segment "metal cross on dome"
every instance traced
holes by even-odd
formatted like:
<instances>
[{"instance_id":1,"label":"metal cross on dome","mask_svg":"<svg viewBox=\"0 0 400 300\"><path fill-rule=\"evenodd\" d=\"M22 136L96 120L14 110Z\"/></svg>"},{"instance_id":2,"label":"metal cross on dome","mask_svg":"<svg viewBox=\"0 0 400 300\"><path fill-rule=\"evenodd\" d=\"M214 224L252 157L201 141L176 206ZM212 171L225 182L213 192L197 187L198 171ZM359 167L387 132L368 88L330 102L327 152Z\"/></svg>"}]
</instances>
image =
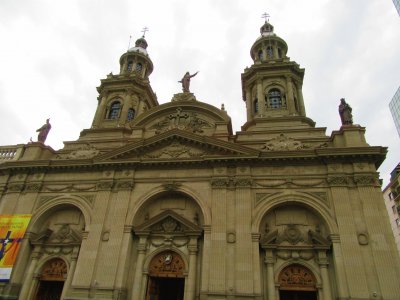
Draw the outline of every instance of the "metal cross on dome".
<instances>
[{"instance_id":1,"label":"metal cross on dome","mask_svg":"<svg viewBox=\"0 0 400 300\"><path fill-rule=\"evenodd\" d=\"M149 31L148 27L144 27L141 32L143 32L143 36L141 37L145 38L145 35L147 31Z\"/></svg>"},{"instance_id":2,"label":"metal cross on dome","mask_svg":"<svg viewBox=\"0 0 400 300\"><path fill-rule=\"evenodd\" d=\"M270 21L269 20L270 15L268 13L264 13L263 15L262 13L262 18L264 18L266 23Z\"/></svg>"}]
</instances>

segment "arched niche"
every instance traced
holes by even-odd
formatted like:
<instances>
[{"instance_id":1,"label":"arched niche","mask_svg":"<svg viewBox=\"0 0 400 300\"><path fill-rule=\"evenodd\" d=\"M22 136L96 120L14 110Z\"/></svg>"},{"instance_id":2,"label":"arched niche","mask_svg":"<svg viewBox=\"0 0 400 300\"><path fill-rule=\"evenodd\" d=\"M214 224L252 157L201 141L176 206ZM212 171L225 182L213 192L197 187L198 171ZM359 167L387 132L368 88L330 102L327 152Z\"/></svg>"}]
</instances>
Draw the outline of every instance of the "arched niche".
<instances>
[{"instance_id":1,"label":"arched niche","mask_svg":"<svg viewBox=\"0 0 400 300\"><path fill-rule=\"evenodd\" d=\"M137 211L134 217L133 224L134 226L138 226L160 214L168 210L173 211L178 215L187 220L201 227L204 223L204 218L202 210L198 204L193 198L186 194L178 191L172 191L170 192L162 192L152 196L143 203Z\"/></svg>"}]
</instances>

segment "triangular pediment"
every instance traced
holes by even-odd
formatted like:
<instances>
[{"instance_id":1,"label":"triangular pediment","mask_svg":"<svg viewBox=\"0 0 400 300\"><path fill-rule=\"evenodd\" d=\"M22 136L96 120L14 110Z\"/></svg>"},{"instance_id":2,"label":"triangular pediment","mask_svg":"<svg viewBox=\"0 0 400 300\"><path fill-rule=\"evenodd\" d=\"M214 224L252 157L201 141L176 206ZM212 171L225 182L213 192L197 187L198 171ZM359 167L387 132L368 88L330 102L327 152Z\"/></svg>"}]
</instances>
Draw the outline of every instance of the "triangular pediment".
<instances>
[{"instance_id":1,"label":"triangular pediment","mask_svg":"<svg viewBox=\"0 0 400 300\"><path fill-rule=\"evenodd\" d=\"M172 210L167 210L146 221L142 224L138 226L133 229L134 233L138 235L143 234L163 234L184 235L188 234L195 235L200 235L202 231L201 227L189 221L178 214Z\"/></svg>"},{"instance_id":2,"label":"triangular pediment","mask_svg":"<svg viewBox=\"0 0 400 300\"><path fill-rule=\"evenodd\" d=\"M152 160L183 160L188 159L192 160L217 157L257 157L260 151L211 137L201 136L176 129L139 141L135 142L101 155L95 158L96 161L114 160L123 161L136 160L141 161Z\"/></svg>"}]
</instances>

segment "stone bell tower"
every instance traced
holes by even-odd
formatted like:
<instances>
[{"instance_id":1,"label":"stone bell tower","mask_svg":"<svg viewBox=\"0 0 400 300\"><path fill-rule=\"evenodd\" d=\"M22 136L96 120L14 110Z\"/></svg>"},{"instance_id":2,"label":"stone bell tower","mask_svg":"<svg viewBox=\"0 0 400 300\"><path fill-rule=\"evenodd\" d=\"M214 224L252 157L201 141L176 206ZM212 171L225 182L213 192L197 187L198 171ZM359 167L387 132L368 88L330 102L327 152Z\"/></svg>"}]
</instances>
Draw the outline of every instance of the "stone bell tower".
<instances>
[{"instance_id":1,"label":"stone bell tower","mask_svg":"<svg viewBox=\"0 0 400 300\"><path fill-rule=\"evenodd\" d=\"M106 79L102 79L100 86L96 88L99 93L98 100L98 106L92 124L92 128L82 131L81 137L99 138L107 136L115 138L128 136L131 133L127 131L129 124L142 113L158 105L157 98L150 85L149 76L153 70L153 64L148 54L147 49L148 45L144 35L135 42L135 46L130 48L127 52L122 55L120 59L120 72L116 75L110 73Z\"/></svg>"},{"instance_id":2,"label":"stone bell tower","mask_svg":"<svg viewBox=\"0 0 400 300\"><path fill-rule=\"evenodd\" d=\"M287 56L288 47L285 41L274 33L274 27L266 20L259 30L261 34L256 40L251 48L250 53L254 63L250 68L246 68L242 76L242 87L243 99L246 103L247 111L247 123L243 126L246 128L256 126L257 128L266 126L270 128L276 126L285 122L289 122L293 125L303 123L313 123L306 116L302 92L302 87L304 74L304 70Z\"/></svg>"}]
</instances>

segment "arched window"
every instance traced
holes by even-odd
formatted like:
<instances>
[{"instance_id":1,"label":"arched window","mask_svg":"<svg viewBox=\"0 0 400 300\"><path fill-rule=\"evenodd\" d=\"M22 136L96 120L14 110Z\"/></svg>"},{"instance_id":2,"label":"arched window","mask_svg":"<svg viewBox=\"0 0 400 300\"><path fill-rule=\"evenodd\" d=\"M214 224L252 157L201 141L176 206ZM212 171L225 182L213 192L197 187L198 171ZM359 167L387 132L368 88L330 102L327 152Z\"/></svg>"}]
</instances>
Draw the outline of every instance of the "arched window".
<instances>
[{"instance_id":1,"label":"arched window","mask_svg":"<svg viewBox=\"0 0 400 300\"><path fill-rule=\"evenodd\" d=\"M282 108L282 100L281 93L278 89L274 88L269 91L267 96L268 98L268 105L270 109L277 109Z\"/></svg>"},{"instance_id":2,"label":"arched window","mask_svg":"<svg viewBox=\"0 0 400 300\"><path fill-rule=\"evenodd\" d=\"M127 117L127 121L130 121L134 119L135 115L135 110L132 108L131 107L128 111Z\"/></svg>"},{"instance_id":3,"label":"arched window","mask_svg":"<svg viewBox=\"0 0 400 300\"><path fill-rule=\"evenodd\" d=\"M258 52L258 58L261 60L263 60L263 51L260 49Z\"/></svg>"},{"instance_id":4,"label":"arched window","mask_svg":"<svg viewBox=\"0 0 400 300\"><path fill-rule=\"evenodd\" d=\"M269 58L273 58L273 50L271 46L268 46L267 49L267 57Z\"/></svg>"},{"instance_id":5,"label":"arched window","mask_svg":"<svg viewBox=\"0 0 400 300\"><path fill-rule=\"evenodd\" d=\"M117 119L119 116L120 111L121 107L121 103L119 101L115 101L111 104L109 113L108 118L109 119Z\"/></svg>"},{"instance_id":6,"label":"arched window","mask_svg":"<svg viewBox=\"0 0 400 300\"><path fill-rule=\"evenodd\" d=\"M127 69L130 73L132 71L133 63L132 61L128 61Z\"/></svg>"},{"instance_id":7,"label":"arched window","mask_svg":"<svg viewBox=\"0 0 400 300\"><path fill-rule=\"evenodd\" d=\"M254 101L253 100L253 105L254 113L257 113L258 111L258 100L256 97Z\"/></svg>"},{"instance_id":8,"label":"arched window","mask_svg":"<svg viewBox=\"0 0 400 300\"><path fill-rule=\"evenodd\" d=\"M141 63L137 63L136 66L136 71L139 72L142 70L142 64Z\"/></svg>"}]
</instances>

